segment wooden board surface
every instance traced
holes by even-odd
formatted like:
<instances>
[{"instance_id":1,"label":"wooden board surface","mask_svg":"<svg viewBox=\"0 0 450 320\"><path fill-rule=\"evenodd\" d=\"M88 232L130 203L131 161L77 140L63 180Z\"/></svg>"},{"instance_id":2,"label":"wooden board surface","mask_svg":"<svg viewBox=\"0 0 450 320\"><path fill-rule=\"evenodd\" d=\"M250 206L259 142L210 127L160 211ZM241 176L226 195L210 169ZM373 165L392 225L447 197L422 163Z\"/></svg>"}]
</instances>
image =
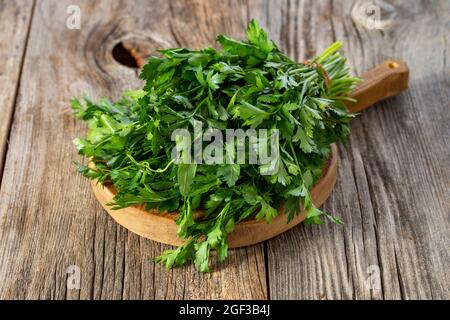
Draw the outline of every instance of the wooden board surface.
<instances>
[{"instance_id":1,"label":"wooden board surface","mask_svg":"<svg viewBox=\"0 0 450 320\"><path fill-rule=\"evenodd\" d=\"M449 71L450 6L445 2L426 3L419 1L381 1L383 30L373 29L360 7L348 1L243 0L239 1L66 1L48 0L18 4L11 1L0 1L0 18L5 16L18 24L17 28L1 28L0 41L14 44L15 51L1 45L0 56L14 61L6 73L0 76L0 116L0 144L3 151L11 127L0 191L0 298L115 299L314 299L373 299L450 298L450 235L450 148ZM300 226L266 243L232 251L225 265L215 265L212 274L198 274L192 266L168 271L150 261L168 247L136 236L116 224L97 203L86 180L74 172L71 159L81 160L71 143L72 138L83 134L85 127L72 119L67 100L84 93L94 98L104 95L116 99L122 90L138 87L137 71L121 65L112 56L112 49L118 42L136 47L145 54L159 47L180 46L199 47L212 44L218 32L241 38L246 23L252 17L257 18L290 56L299 60L310 57L336 39L343 40L350 65L359 74L388 58L403 58L411 68L410 91L366 111L352 123L352 134L347 147L340 147L341 158L336 188L324 208L345 219L346 225ZM80 5L82 28L73 30L66 27L68 5ZM79 267L81 278L79 290L66 287L72 265ZM369 268L373 272L372 290L367 284Z\"/></svg>"},{"instance_id":2,"label":"wooden board surface","mask_svg":"<svg viewBox=\"0 0 450 320\"><path fill-rule=\"evenodd\" d=\"M6 153L11 122L15 101L18 91L18 85L23 64L23 59L26 48L32 12L34 3L33 0L21 0L8 3L5 1L0 1L0 59L0 136L0 182L1 178L4 160Z\"/></svg>"},{"instance_id":3,"label":"wooden board surface","mask_svg":"<svg viewBox=\"0 0 450 320\"><path fill-rule=\"evenodd\" d=\"M95 180L90 182L94 193L99 202L115 221L126 229L146 238L159 242L175 246L180 246L184 244L186 240L180 238L177 233L178 227L175 220L180 216L178 211L170 212L163 214L155 209L151 210L147 210L141 205L128 207L117 210L112 210L110 204L114 201L114 197L117 193L113 184L102 184ZM269 224L262 220L248 219L235 224L233 232L228 235L227 240L229 249L239 248L261 243L277 236L296 226L305 220L307 215L305 210L299 213L287 224L288 216L285 212L285 206L283 202L277 209L279 214ZM311 199L315 206L320 207L328 198L333 190L337 176L337 166L338 160L336 144L331 144L331 155L328 161L326 162L322 171L322 177L315 183L310 192ZM205 215L201 210L196 210L192 215Z\"/></svg>"},{"instance_id":4,"label":"wooden board surface","mask_svg":"<svg viewBox=\"0 0 450 320\"><path fill-rule=\"evenodd\" d=\"M450 7L442 2L432 5L417 1L385 1L384 15L393 10L392 26L386 30L369 30L351 19L352 5L350 1L333 2L333 6L327 1L308 1L294 4L288 1L285 6L298 14L296 20L286 26L286 37L309 39L298 47L300 57L308 53L307 43L313 46L309 50L318 51L336 39L344 40L350 63L357 72L361 73L386 59L401 58L407 61L411 71L410 88L407 92L365 111L353 123L348 148L340 148L341 159L336 189L324 208L343 218L346 224L343 228L330 225L324 227L302 226L268 242L268 256L269 290L272 298L341 299L383 299L450 298L449 253L450 181L449 80L450 70L446 61L449 50ZM380 286L365 286L369 270L374 277L380 269ZM309 21L297 29L298 21ZM275 6L270 12L277 11Z\"/></svg>"}]
</instances>

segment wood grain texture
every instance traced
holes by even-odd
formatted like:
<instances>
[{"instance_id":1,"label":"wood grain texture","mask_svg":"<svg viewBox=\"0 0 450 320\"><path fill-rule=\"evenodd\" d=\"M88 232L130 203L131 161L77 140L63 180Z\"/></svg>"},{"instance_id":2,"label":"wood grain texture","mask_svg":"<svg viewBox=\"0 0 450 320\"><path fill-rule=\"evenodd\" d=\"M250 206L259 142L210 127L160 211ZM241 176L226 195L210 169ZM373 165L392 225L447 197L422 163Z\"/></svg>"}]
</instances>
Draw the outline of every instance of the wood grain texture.
<instances>
[{"instance_id":1,"label":"wood grain texture","mask_svg":"<svg viewBox=\"0 0 450 320\"><path fill-rule=\"evenodd\" d=\"M5 0L0 0L0 28L1 32L0 37L0 114L0 182L2 174L4 161L6 152L11 122L20 75L22 67L23 58L26 47L34 1L32 0L9 1Z\"/></svg>"},{"instance_id":2,"label":"wood grain texture","mask_svg":"<svg viewBox=\"0 0 450 320\"><path fill-rule=\"evenodd\" d=\"M449 52L450 10L448 2L397 1L376 1L382 10L382 30L371 29L364 11L364 1L324 0L255 0L97 1L48 0L36 2L17 96L10 98L10 111L16 101L9 146L0 191L0 298L111 299L249 299L411 299L450 298L450 236L450 150L449 69L447 58ZM117 99L121 91L139 86L137 70L124 67L114 60L111 53L117 43L137 48L136 52L146 55L155 48L177 46L201 47L212 44L217 33L222 32L240 38L249 18L256 18L268 29L273 39L292 57L299 60L313 56L335 40L344 40L348 61L358 75L389 58L405 59L411 70L410 89L402 95L385 101L362 113L352 124L352 133L347 147L340 147L340 164L336 188L324 208L346 220L345 226L300 226L264 244L231 251L226 263L213 265L215 272L199 275L192 266L168 271L150 261L168 247L139 237L118 226L97 203L86 180L75 173L70 160L81 160L70 143L74 137L83 135L86 127L73 120L67 100L84 92L94 99L102 95ZM79 4L82 14L80 31L66 29L67 6L71 4ZM67 267L78 265L81 271L81 290L67 290ZM371 290L365 285L370 265L380 267L380 290ZM8 85L18 79L17 71L8 74ZM26 6L19 9L19 15L26 15ZM0 16L6 2L0 2Z\"/></svg>"},{"instance_id":3,"label":"wood grain texture","mask_svg":"<svg viewBox=\"0 0 450 320\"><path fill-rule=\"evenodd\" d=\"M202 46L213 43L217 31L240 36L246 23L240 15L246 8L236 3L188 1L175 3L166 1L49 1L38 1L36 6L22 76L0 195L0 298L83 299L180 299L219 298L238 299L266 299L267 294L263 244L232 251L226 263L214 266L214 272L203 274L196 272L192 266L166 271L162 266L153 264L151 259L169 247L139 237L127 231L114 222L95 200L89 182L74 172L71 159L81 160L71 142L73 138L84 134L86 127L74 120L68 106L69 99L84 92L94 99L102 95L116 99L122 90L140 87L136 71L120 65L112 58L111 50L118 42L133 38L152 44L153 49L177 45ZM67 6L76 3L81 7L81 30L71 30L66 27ZM81 290L67 290L67 267L77 265L81 271ZM225 11L225 5L234 9Z\"/></svg>"},{"instance_id":4,"label":"wood grain texture","mask_svg":"<svg viewBox=\"0 0 450 320\"><path fill-rule=\"evenodd\" d=\"M389 27L383 30L369 29L359 22L358 16L365 12L352 12L354 5L349 1L294 1L290 0L270 9L266 24L271 26L283 16L286 24L281 46L302 58L322 49L333 40L343 40L349 61L358 75L384 60L400 58L407 62L411 70L410 88L406 93L380 103L375 107L363 112L353 123L348 148L340 148L341 158L337 184L334 192L323 208L343 218L346 224L342 227L329 224L325 226L300 226L267 243L270 298L276 299L448 299L450 295L450 280L448 272L450 265L450 239L449 232L450 198L449 95L449 68L447 63L450 15L449 2L389 1L378 1L383 19L391 19ZM371 265L380 267L381 287L373 290L365 285ZM291 39L303 39L304 43L293 43Z\"/></svg>"},{"instance_id":5,"label":"wood grain texture","mask_svg":"<svg viewBox=\"0 0 450 320\"><path fill-rule=\"evenodd\" d=\"M381 63L375 67L370 69L362 75L360 75L363 81L359 84L351 94L351 97L356 101L348 102L346 103L348 110L354 113L358 113L367 108L372 106L377 103L391 97L396 96L408 89L409 79L409 69L406 63L402 60L388 60Z\"/></svg>"}]
</instances>

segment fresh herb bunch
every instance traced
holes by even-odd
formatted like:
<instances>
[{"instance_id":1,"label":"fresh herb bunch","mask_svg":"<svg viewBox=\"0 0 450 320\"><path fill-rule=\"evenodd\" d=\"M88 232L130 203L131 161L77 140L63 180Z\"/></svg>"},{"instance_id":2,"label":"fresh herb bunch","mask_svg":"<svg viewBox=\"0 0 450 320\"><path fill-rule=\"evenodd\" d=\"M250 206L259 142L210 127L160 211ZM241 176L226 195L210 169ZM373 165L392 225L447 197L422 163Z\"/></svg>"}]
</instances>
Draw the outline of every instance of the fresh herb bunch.
<instances>
[{"instance_id":1,"label":"fresh herb bunch","mask_svg":"<svg viewBox=\"0 0 450 320\"><path fill-rule=\"evenodd\" d=\"M80 154L88 157L95 166L87 166L76 163L78 171L88 178L103 183L113 183L117 191L112 207L117 209L144 203L147 210L156 208L160 211L179 211L178 235L187 241L175 250L168 250L154 260L162 263L168 268L194 261L196 268L203 272L208 271L210 252L214 248L221 262L227 257L227 236L238 222L251 217L269 222L278 214L277 209L284 200L288 221L303 210L307 211L306 223L322 224L325 216L338 224L342 221L314 207L309 191L322 174L322 168L330 155L330 144L344 139L349 134L349 123L353 116L347 112L344 102L350 99L348 94L359 80L349 75L345 59L338 51L343 44L336 42L314 59L300 63L293 61L280 51L256 21L251 21L246 32L248 40L240 42L220 34L217 39L223 51L207 48L198 51L182 48L161 50L162 57L151 57L139 76L147 82L142 90L125 93L122 99L114 103L103 98L98 104L87 99L71 101L76 118L82 119L88 123L89 131L86 138L73 140ZM280 159L275 173L269 176L261 175L256 164L176 164L171 158L171 151L176 143L170 139L172 132L178 128L191 129L195 121L203 122L204 129L250 128L280 129L279 143ZM192 213L199 208L205 213L196 219Z\"/></svg>"}]
</instances>

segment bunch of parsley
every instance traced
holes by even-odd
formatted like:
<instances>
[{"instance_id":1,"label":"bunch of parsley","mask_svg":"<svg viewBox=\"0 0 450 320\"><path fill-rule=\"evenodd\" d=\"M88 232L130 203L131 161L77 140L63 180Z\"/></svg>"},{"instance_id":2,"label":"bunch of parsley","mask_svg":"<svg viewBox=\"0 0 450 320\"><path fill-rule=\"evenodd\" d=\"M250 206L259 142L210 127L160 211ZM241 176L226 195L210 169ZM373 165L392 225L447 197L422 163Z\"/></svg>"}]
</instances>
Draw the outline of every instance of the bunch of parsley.
<instances>
[{"instance_id":1,"label":"bunch of parsley","mask_svg":"<svg viewBox=\"0 0 450 320\"><path fill-rule=\"evenodd\" d=\"M87 166L77 163L77 169L88 178L97 180L101 183L113 183L117 191L112 207L119 208L142 204L148 209L156 208L162 211L179 211L178 235L187 241L175 250L168 250L154 259L169 268L193 261L197 269L204 272L208 270L211 249L215 249L220 262L227 258L227 236L238 222L248 218L263 219L268 223L278 214L277 209L284 200L288 221L303 210L307 211L306 223L323 224L322 217L326 217L337 223L341 221L313 206L309 191L321 175L323 166L330 155L330 144L342 140L349 132L349 123L353 116L347 112L344 102L350 99L348 95L359 79L349 75L345 59L338 51L343 44L336 42L314 59L301 63L295 62L282 53L255 21L251 21L246 32L248 40L242 42L219 34L217 41L223 47L222 52L209 47L199 51L182 48L160 50L162 57L151 57L139 76L147 82L142 90L125 93L121 100L114 103L104 99L95 104L86 98L82 101L72 100L72 106L76 117L87 122L89 129L87 138L74 140L79 153L89 158L95 166ZM175 143L170 136L176 128L191 129L196 121L203 123L204 129L251 128L280 129L279 148L280 160L274 173L268 176L261 175L256 164L176 164L170 157ZM194 218L193 212L200 208L204 215Z\"/></svg>"}]
</instances>

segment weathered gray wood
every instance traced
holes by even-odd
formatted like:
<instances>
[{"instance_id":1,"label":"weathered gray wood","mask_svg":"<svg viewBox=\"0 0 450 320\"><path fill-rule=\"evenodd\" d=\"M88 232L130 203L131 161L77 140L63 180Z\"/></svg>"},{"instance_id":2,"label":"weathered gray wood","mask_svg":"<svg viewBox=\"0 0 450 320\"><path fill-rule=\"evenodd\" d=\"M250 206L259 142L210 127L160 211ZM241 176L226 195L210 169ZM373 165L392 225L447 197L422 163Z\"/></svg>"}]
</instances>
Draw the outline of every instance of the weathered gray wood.
<instances>
[{"instance_id":1,"label":"weathered gray wood","mask_svg":"<svg viewBox=\"0 0 450 320\"><path fill-rule=\"evenodd\" d=\"M347 148L340 147L341 157L338 180L334 193L325 205L325 209L343 218L346 225L300 226L267 243L268 259L269 288L271 299L444 299L450 297L450 278L448 272L450 265L450 201L450 152L449 67L447 61L450 31L450 8L448 2L390 1L375 1L380 5L382 22L391 22L391 26L381 30L369 30L370 22L362 9L358 11L350 1L284 1L270 8L266 25L273 26L284 15L285 26L281 46L299 58L305 58L322 49L334 40L343 40L350 63L358 74L389 58L401 58L406 60L411 70L410 90L400 96L383 102L361 114L352 124L352 133ZM381 284L379 290L371 290L365 283L371 265L379 267Z\"/></svg>"},{"instance_id":2,"label":"weathered gray wood","mask_svg":"<svg viewBox=\"0 0 450 320\"><path fill-rule=\"evenodd\" d=\"M84 92L93 99L102 95L117 98L121 90L139 87L135 71L120 65L112 57L111 52L116 43L134 38L151 44L153 48L181 45L202 46L213 43L216 32L241 33L245 22L241 15L245 10L245 2L228 7L221 1L208 2L136 1L49 1L37 2L22 76L0 195L0 298L109 299L135 298L154 299L195 299L202 298L267 299L263 244L233 251L225 264L215 267L215 271L209 274L199 274L191 266L168 271L150 260L168 247L139 237L126 231L115 223L97 203L86 180L74 172L71 159L81 160L70 141L75 137L82 135L86 128L72 118L68 105L69 99ZM81 9L81 30L71 30L66 27L67 6L77 3ZM72 265L79 266L81 273L81 290L68 290L66 286L67 268Z\"/></svg>"},{"instance_id":3,"label":"weathered gray wood","mask_svg":"<svg viewBox=\"0 0 450 320\"><path fill-rule=\"evenodd\" d=\"M22 63L26 45L33 8L34 0L28 0L12 1L0 0L0 28L1 32L0 41L0 118L0 178L2 175L3 165L7 147L7 143L17 90Z\"/></svg>"}]
</instances>

